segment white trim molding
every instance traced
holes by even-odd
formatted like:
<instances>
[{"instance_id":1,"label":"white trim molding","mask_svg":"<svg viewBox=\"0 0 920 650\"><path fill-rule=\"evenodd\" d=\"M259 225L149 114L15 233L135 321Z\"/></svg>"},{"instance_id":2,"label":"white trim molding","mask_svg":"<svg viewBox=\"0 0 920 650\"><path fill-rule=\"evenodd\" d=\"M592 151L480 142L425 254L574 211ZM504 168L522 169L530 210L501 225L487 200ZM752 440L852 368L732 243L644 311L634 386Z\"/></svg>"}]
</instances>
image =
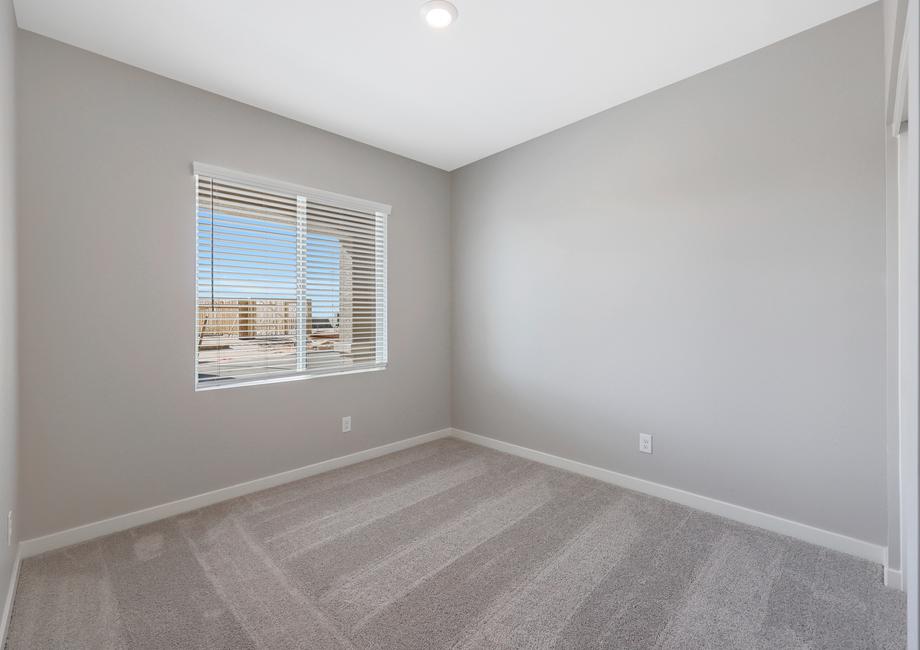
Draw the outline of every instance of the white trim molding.
<instances>
[{"instance_id":1,"label":"white trim molding","mask_svg":"<svg viewBox=\"0 0 920 650\"><path fill-rule=\"evenodd\" d=\"M901 257L905 274L910 280L910 285L899 284L903 291L899 304L906 317L900 322L904 338L900 347L901 375L900 451L901 455L901 526L903 555L902 582L907 595L907 647L911 650L920 649L920 535L920 505L918 499L920 480L918 473L918 451L920 432L918 405L918 372L918 266L918 231L920 227L920 130L920 5L920 0L909 0L905 28L909 50L907 65L908 118L907 145L907 182L902 188L906 199L902 215L900 235L902 244Z\"/></svg>"},{"instance_id":2,"label":"white trim molding","mask_svg":"<svg viewBox=\"0 0 920 650\"><path fill-rule=\"evenodd\" d=\"M453 437L475 444L518 456L639 492L678 503L686 506L807 542L859 557L883 565L886 560L886 550L883 546L741 506L661 484L499 440L453 428Z\"/></svg>"},{"instance_id":3,"label":"white trim molding","mask_svg":"<svg viewBox=\"0 0 920 650\"><path fill-rule=\"evenodd\" d=\"M178 500L42 536L21 541L19 547L21 558L28 558L44 553L188 512L231 499L399 451L428 442L447 437L452 433L452 429L442 429L369 449L315 463L310 465Z\"/></svg>"},{"instance_id":4,"label":"white trim molding","mask_svg":"<svg viewBox=\"0 0 920 650\"><path fill-rule=\"evenodd\" d=\"M36 538L20 541L17 561L40 554L188 512L217 503L378 457L442 438L451 437L521 457L677 503L706 512L859 557L882 565L886 563L886 549L879 545L694 493L462 430L447 428L258 479L84 525ZM897 579L900 584L900 572L885 568L886 585Z\"/></svg>"},{"instance_id":5,"label":"white trim molding","mask_svg":"<svg viewBox=\"0 0 920 650\"><path fill-rule=\"evenodd\" d=\"M5 642L11 618L13 603L17 586L21 562L21 545L17 545L17 551L15 555L11 574L5 601L3 605L2 613L0 613L0 648L5 647Z\"/></svg>"},{"instance_id":6,"label":"white trim molding","mask_svg":"<svg viewBox=\"0 0 920 650\"><path fill-rule=\"evenodd\" d=\"M884 568L884 582L885 586L898 590L903 590L902 573L899 569L893 569L886 565Z\"/></svg>"}]
</instances>

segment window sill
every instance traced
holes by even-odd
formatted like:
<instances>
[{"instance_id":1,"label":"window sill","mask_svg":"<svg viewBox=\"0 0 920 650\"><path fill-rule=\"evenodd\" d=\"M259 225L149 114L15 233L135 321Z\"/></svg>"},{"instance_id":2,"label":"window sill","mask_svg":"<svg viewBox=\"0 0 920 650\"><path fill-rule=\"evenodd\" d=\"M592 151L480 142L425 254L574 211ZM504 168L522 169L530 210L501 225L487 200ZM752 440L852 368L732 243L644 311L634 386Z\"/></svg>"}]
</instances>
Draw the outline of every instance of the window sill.
<instances>
[{"instance_id":1,"label":"window sill","mask_svg":"<svg viewBox=\"0 0 920 650\"><path fill-rule=\"evenodd\" d=\"M387 369L387 365L350 370L308 374L297 374L253 380L230 380L211 383L203 386L195 385L195 392L204 392L224 389L256 386L289 382L357 374L382 371Z\"/></svg>"}]
</instances>

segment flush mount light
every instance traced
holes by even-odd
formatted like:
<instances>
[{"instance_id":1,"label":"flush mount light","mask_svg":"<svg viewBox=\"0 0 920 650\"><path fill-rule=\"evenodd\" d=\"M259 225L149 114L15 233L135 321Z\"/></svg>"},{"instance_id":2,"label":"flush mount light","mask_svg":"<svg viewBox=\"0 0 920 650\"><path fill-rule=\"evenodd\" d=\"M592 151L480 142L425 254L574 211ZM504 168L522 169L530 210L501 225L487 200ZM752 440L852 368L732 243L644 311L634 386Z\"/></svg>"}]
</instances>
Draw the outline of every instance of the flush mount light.
<instances>
[{"instance_id":1,"label":"flush mount light","mask_svg":"<svg viewBox=\"0 0 920 650\"><path fill-rule=\"evenodd\" d=\"M421 15L429 26L436 29L442 29L447 27L457 18L458 12L456 8L452 3L445 0L430 0L422 5L421 10Z\"/></svg>"}]
</instances>

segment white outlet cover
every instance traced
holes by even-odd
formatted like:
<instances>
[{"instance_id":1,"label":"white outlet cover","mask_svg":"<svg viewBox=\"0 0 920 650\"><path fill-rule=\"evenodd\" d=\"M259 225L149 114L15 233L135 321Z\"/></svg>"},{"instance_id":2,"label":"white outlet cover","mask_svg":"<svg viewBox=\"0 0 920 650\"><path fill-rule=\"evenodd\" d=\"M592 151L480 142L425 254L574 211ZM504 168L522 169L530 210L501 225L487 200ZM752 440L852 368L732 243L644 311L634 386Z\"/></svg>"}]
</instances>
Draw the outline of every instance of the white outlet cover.
<instances>
[{"instance_id":1,"label":"white outlet cover","mask_svg":"<svg viewBox=\"0 0 920 650\"><path fill-rule=\"evenodd\" d=\"M342 418L342 432L350 432L352 424L351 423L351 416L347 416Z\"/></svg>"},{"instance_id":2,"label":"white outlet cover","mask_svg":"<svg viewBox=\"0 0 920 650\"><path fill-rule=\"evenodd\" d=\"M652 437L650 434L640 433L639 436L639 451L643 453L652 454Z\"/></svg>"}]
</instances>

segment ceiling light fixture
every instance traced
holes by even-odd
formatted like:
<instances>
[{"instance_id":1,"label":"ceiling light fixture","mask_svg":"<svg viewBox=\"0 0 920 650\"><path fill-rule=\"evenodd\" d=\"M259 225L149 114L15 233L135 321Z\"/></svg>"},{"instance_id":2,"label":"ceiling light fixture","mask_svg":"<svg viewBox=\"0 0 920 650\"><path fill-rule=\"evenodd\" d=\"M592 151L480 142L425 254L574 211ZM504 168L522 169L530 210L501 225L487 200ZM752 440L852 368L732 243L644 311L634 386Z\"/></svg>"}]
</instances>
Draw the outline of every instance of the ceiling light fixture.
<instances>
[{"instance_id":1,"label":"ceiling light fixture","mask_svg":"<svg viewBox=\"0 0 920 650\"><path fill-rule=\"evenodd\" d=\"M421 15L429 26L436 29L442 29L447 27L458 17L458 12L456 8L452 3L445 0L430 0L422 5L421 10Z\"/></svg>"}]
</instances>

